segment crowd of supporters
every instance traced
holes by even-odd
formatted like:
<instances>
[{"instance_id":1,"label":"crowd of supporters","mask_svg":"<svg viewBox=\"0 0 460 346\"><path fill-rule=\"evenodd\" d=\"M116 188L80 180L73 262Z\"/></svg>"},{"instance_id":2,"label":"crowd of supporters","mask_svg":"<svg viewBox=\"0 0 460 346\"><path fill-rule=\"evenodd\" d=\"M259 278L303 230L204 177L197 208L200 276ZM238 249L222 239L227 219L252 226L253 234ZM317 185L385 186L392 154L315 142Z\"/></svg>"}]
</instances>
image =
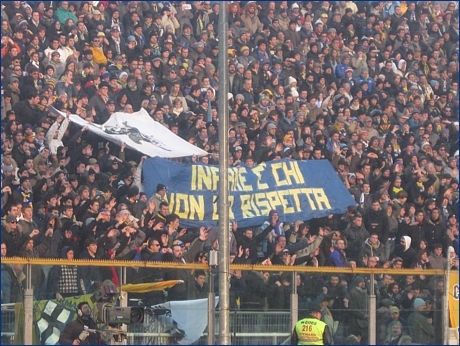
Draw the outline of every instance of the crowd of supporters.
<instances>
[{"instance_id":1,"label":"crowd of supporters","mask_svg":"<svg viewBox=\"0 0 460 346\"><path fill-rule=\"evenodd\" d=\"M206 156L177 159L185 163L219 164L219 117L229 116L229 166L252 165L283 158L298 160L329 160L356 202L345 214L284 225L275 209L261 226L241 229L233 221L230 242L232 263L257 263L287 265L431 269L458 268L458 98L458 2L400 1L373 2L329 1L226 2L226 9L211 1L93 1L31 2L2 2L1 54L2 102L2 257L108 259L207 263L208 251L219 247L216 229L181 229L179 216L169 213L167 186L159 183L156 194L148 197L143 191L142 165L146 156L108 141L70 122L69 115L74 113L89 122L103 124L116 112L134 113L144 108L152 118L179 136L210 153ZM369 278L352 275L298 275L295 284L287 273L233 272L231 279L231 308L254 309L289 309L292 285L297 285L301 307L322 304L323 316L337 341L363 343L367 341ZM378 302L388 320L379 321L379 343L421 343L440 342L433 326L439 323L443 280L414 274L403 278L381 275L377 279ZM59 298L94 292L106 278L120 285L116 267L41 266L31 271L35 299ZM127 280L132 283L180 279L187 283L170 289L140 296L146 303L207 297L209 273L202 271L129 269ZM2 303L21 301L25 277L21 265L2 265ZM219 113L218 54L228 54L230 114ZM228 52L218 52L219 12L228 11ZM68 115L64 116L48 111L51 106Z\"/></svg>"}]
</instances>

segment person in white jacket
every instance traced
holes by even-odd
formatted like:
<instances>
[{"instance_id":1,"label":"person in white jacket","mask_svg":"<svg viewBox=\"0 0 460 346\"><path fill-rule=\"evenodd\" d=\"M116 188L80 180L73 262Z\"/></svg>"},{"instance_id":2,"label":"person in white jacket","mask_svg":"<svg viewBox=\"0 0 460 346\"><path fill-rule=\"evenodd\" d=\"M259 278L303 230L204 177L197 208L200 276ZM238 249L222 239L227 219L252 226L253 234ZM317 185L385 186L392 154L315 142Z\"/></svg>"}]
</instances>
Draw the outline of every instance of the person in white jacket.
<instances>
[{"instance_id":1,"label":"person in white jacket","mask_svg":"<svg viewBox=\"0 0 460 346\"><path fill-rule=\"evenodd\" d=\"M59 146L64 146L62 139L67 129L69 122L70 112L67 112L66 116L58 115L57 120L49 129L46 135L46 140L48 144L50 151L52 155L57 155L57 150Z\"/></svg>"}]
</instances>

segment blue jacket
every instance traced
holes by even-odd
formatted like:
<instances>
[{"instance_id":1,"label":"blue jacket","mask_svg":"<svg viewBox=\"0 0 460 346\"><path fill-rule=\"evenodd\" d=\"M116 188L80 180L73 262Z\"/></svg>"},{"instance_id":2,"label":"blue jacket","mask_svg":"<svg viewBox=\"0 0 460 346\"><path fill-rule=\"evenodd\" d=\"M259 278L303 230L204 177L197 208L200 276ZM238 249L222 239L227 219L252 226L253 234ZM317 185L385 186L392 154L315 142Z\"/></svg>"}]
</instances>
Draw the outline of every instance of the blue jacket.
<instances>
[{"instance_id":1,"label":"blue jacket","mask_svg":"<svg viewBox=\"0 0 460 346\"><path fill-rule=\"evenodd\" d=\"M336 77L339 79L345 77L345 70L351 66L341 63L336 66L336 71L335 69Z\"/></svg>"},{"instance_id":2,"label":"blue jacket","mask_svg":"<svg viewBox=\"0 0 460 346\"><path fill-rule=\"evenodd\" d=\"M363 81L365 81L367 82L369 87L368 92L371 93L375 85L375 81L371 78L369 77L365 79L363 77L359 76L356 80L360 85Z\"/></svg>"}]
</instances>

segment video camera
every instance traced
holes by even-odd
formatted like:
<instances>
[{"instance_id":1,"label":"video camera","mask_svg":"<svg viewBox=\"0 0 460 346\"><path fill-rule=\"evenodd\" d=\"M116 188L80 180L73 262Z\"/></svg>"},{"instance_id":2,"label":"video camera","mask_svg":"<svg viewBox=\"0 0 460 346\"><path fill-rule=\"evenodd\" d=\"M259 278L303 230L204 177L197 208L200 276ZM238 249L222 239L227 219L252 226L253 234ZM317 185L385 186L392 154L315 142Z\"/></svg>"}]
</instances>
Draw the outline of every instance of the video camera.
<instances>
[{"instance_id":1,"label":"video camera","mask_svg":"<svg viewBox=\"0 0 460 346\"><path fill-rule=\"evenodd\" d=\"M105 280L102 285L101 288L94 293L91 299L95 304L97 312L96 319L98 323L103 323L108 326L118 326L122 324L139 324L144 322L144 307L123 307L115 306L118 294L116 286L109 280Z\"/></svg>"}]
</instances>

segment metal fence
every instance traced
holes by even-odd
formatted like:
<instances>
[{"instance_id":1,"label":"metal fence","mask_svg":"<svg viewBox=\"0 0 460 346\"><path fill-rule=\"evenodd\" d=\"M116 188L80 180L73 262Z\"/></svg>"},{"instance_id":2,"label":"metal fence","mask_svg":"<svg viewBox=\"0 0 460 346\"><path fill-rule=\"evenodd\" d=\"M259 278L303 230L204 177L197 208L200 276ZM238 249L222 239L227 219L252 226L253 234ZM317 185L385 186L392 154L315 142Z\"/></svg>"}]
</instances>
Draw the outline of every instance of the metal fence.
<instances>
[{"instance_id":1,"label":"metal fence","mask_svg":"<svg viewBox=\"0 0 460 346\"><path fill-rule=\"evenodd\" d=\"M442 302L435 294L437 279L444 278L444 287L451 287L447 280L449 276L444 271L428 270L422 272L411 270L361 269L342 268L341 273L344 277L340 283L350 295L353 288L353 282L358 272L364 278L368 292L362 300L358 294L344 307L345 299L336 300L335 296L326 297L328 290L324 291L330 279L328 273L337 273L337 268L282 267L233 265L235 270L250 271L268 271L273 273L265 284L272 289L267 294L264 311L231 310L229 318L229 335L232 344L289 344L292 327L299 318L304 317L306 308L322 303L330 312L329 324L333 330L333 335L336 344L346 343L346 338L355 326L351 324L356 317L352 310L359 309L369 317L369 327L360 326L362 332L368 334L370 343L383 342L388 333L387 326L390 315L387 307L385 315L381 315L386 306L380 305L389 293L384 286L385 274L402 287L412 287L409 291L416 297L431 300L432 320L436 330L436 338L447 337L449 323L446 290L442 293ZM32 287L25 290L24 306L18 308L18 316L15 316L14 304L2 305L2 344L27 343L39 343L42 336L37 329L36 313L37 306L43 306L50 298L34 302ZM127 344L149 344L170 345L178 343L184 335L172 321L172 314L150 311L147 307L144 323L127 326ZM143 267L150 270L143 273L156 273L155 269L161 269L165 271L201 269L200 265L188 264L179 267L174 263L130 262L126 261L93 261L89 262L48 260L2 259L7 265L22 261L27 278L31 278L33 270L42 265L56 265L73 264L81 266L98 266L102 269L111 266L120 268L120 282L130 276L124 268ZM122 296L125 304L135 300L142 306L151 307L163 303L166 296L162 290L166 289L162 285L159 291L144 293L135 292ZM291 283L296 282L296 285L279 286L275 285L280 276L280 272L292 272ZM219 315L217 311L211 327L215 336L214 343L218 341L219 329ZM213 344L205 328L196 344ZM410 278L425 282L417 288L409 285L407 280ZM15 335L15 323L19 322L19 315L24 320L21 330ZM411 311L412 307L401 309L401 315L406 321ZM298 283L295 273L304 272L303 277ZM182 310L174 312L183 316ZM451 284L458 284L458 277ZM235 294L244 294L239 291L234 291ZM131 275L138 272L130 271ZM308 274L314 272L320 275ZM404 294L404 288L399 294ZM27 282L28 288L32 284ZM348 282L344 280L349 276ZM459 311L454 308L453 312Z\"/></svg>"},{"instance_id":2,"label":"metal fence","mask_svg":"<svg viewBox=\"0 0 460 346\"><path fill-rule=\"evenodd\" d=\"M15 304L2 304L1 333L1 341L2 345L10 345L14 344L15 334Z\"/></svg>"},{"instance_id":3,"label":"metal fence","mask_svg":"<svg viewBox=\"0 0 460 346\"><path fill-rule=\"evenodd\" d=\"M290 311L272 311L262 312L234 310L230 315L231 344L236 345L250 344L255 345L272 345L289 344L290 338ZM180 338L180 333L173 330L166 332L166 318L152 314L146 314L144 324L128 326L128 344L145 344L168 345L177 343ZM195 344L207 344L207 329ZM215 324L218 328L219 322L219 314L215 313ZM216 327L216 338L219 331Z\"/></svg>"}]
</instances>

